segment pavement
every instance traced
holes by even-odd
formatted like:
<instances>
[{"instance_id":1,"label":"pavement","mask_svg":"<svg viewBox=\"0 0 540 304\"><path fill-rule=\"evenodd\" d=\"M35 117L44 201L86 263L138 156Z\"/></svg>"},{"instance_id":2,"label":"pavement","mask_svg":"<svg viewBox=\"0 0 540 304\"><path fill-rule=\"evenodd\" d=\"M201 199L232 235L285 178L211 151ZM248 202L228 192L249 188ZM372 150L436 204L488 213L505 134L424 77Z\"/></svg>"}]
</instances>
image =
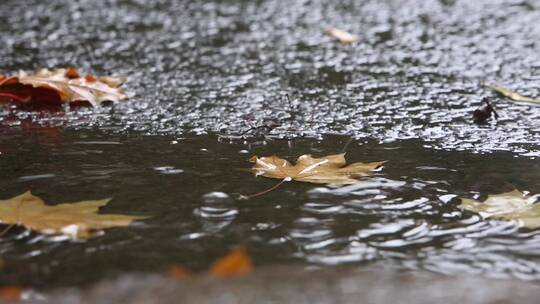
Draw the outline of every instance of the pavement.
<instances>
[{"instance_id":1,"label":"pavement","mask_svg":"<svg viewBox=\"0 0 540 304\"><path fill-rule=\"evenodd\" d=\"M308 270L301 266L281 266L262 268L245 277L226 279L219 279L204 275L179 281L158 275L128 275L109 281L104 281L85 289L60 289L47 296L47 302L62 304L80 304L135 303L140 304L165 303L208 303L231 304L258 303L360 303L364 304L377 303L408 303L425 304L442 303L448 304L477 303L537 303L540 290L537 283L514 280L488 279L474 276L450 276L431 273L375 269L366 270L347 268L332 268Z\"/></svg>"}]
</instances>

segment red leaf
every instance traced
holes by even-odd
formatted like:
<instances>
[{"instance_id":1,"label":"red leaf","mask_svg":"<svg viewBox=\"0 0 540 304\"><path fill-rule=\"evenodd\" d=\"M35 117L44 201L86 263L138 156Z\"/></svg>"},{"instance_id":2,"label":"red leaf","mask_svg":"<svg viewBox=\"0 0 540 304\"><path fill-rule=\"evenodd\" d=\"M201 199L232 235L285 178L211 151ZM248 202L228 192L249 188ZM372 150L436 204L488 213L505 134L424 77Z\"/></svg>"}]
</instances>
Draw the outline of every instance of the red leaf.
<instances>
[{"instance_id":1,"label":"red leaf","mask_svg":"<svg viewBox=\"0 0 540 304\"><path fill-rule=\"evenodd\" d=\"M251 259L248 254L245 245L240 245L234 249L227 255L215 261L212 265L210 269L210 273L218 277L228 277L241 276L251 272L253 268L253 264Z\"/></svg>"},{"instance_id":2,"label":"red leaf","mask_svg":"<svg viewBox=\"0 0 540 304\"><path fill-rule=\"evenodd\" d=\"M13 102L21 104L35 104L49 106L56 106L68 103L76 103L75 107L80 106L83 100L85 105L97 106L104 102L126 100L127 96L120 86L126 79L111 77L97 77L90 75L81 78L77 69L73 68L67 69L56 69L54 70L42 69L30 74L24 72L20 72L16 75L8 77L0 75L0 102Z\"/></svg>"}]
</instances>

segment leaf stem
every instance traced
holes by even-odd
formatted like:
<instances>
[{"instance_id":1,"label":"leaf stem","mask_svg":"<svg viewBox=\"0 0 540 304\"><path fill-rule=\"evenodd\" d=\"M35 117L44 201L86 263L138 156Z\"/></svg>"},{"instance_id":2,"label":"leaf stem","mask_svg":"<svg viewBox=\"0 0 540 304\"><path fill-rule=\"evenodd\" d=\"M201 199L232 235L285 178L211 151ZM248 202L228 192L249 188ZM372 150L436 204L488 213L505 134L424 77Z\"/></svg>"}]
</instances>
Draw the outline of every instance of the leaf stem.
<instances>
[{"instance_id":1,"label":"leaf stem","mask_svg":"<svg viewBox=\"0 0 540 304\"><path fill-rule=\"evenodd\" d=\"M276 189L282 184L285 182L290 181L291 181L291 179L290 177L286 177L277 184L268 189L265 190L260 192L248 195L240 195L240 199L246 200L263 195Z\"/></svg>"}]
</instances>

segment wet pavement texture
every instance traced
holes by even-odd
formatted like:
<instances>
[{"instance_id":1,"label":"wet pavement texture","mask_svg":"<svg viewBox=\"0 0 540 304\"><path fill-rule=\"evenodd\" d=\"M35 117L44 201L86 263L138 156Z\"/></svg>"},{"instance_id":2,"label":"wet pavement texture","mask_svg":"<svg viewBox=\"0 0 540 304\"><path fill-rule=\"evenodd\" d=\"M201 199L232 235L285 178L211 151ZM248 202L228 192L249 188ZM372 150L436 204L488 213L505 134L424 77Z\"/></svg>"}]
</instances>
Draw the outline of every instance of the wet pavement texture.
<instances>
[{"instance_id":1,"label":"wet pavement texture","mask_svg":"<svg viewBox=\"0 0 540 304\"><path fill-rule=\"evenodd\" d=\"M128 87L133 97L129 103L110 108L33 118L37 123L58 124L71 128L98 127L115 131L137 130L152 133L180 133L186 130L237 135L269 121L279 121L281 126L270 133L279 137L319 137L325 133L347 134L359 139L372 138L385 142L414 138L422 139L430 147L457 150L490 151L504 150L526 155L538 155L540 111L534 106L510 102L481 87L480 81L494 82L533 96L539 96L540 58L537 42L540 37L540 27L536 26L540 13L537 2L524 0L474 1L435 0L425 1L295 1L284 6L280 1L99 1L21 1L7 0L0 15L0 30L3 48L0 71L5 73L42 67L75 66L96 74L117 74L129 77ZM484 95L492 98L501 118L483 126L473 125L471 115ZM341 45L321 32L327 24L358 34L360 40L352 45ZM292 96L288 103L285 94Z\"/></svg>"},{"instance_id":2,"label":"wet pavement texture","mask_svg":"<svg viewBox=\"0 0 540 304\"><path fill-rule=\"evenodd\" d=\"M246 242L257 266L302 262L306 265L376 265L396 268L534 280L540 278L539 232L502 221L486 221L475 214L458 210L459 197L482 197L516 188L539 194L538 144L540 137L540 107L528 104L511 102L482 87L479 82L488 81L507 86L529 96L540 96L539 5L533 1L399 1L296 1L285 4L281 1L72 1L4 0L0 12L0 74L46 67L74 66L98 75L116 74L129 77L126 87L132 97L127 103L69 112L28 112L7 107L0 108L0 200L12 197L30 189L49 203L115 197L103 212L152 216L132 227L108 230L103 236L84 242L72 242L44 236L16 227L4 236L0 246L4 267L0 273L0 282L43 288L85 284L131 272L163 273L174 262L199 272L238 243ZM276 154L293 160L301 154L327 155L346 151L349 162L389 160L384 169L362 184L342 187L289 183L260 198L242 202L237 196L269 189L277 181L253 177L247 170L249 156ZM501 117L484 125L472 124L472 113L488 96ZM344 46L321 32L327 24L358 34L359 42Z\"/></svg>"}]
</instances>

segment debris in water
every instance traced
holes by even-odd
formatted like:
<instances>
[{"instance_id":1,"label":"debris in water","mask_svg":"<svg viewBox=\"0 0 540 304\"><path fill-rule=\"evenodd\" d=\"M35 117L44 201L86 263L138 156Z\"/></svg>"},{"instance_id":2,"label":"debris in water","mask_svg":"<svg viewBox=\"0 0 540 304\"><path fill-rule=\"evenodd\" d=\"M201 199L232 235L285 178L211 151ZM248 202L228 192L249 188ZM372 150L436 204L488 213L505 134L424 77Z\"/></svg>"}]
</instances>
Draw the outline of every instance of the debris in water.
<instances>
[{"instance_id":1,"label":"debris in water","mask_svg":"<svg viewBox=\"0 0 540 304\"><path fill-rule=\"evenodd\" d=\"M492 116L492 112L497 120L499 117L497 113L489 101L488 98L484 97L481 101L485 104L479 107L473 112L473 116L474 122L478 124L482 124L484 123Z\"/></svg>"},{"instance_id":2,"label":"debris in water","mask_svg":"<svg viewBox=\"0 0 540 304\"><path fill-rule=\"evenodd\" d=\"M356 177L368 176L372 171L381 167L386 161L381 161L366 163L357 162L346 166L345 153L330 155L319 158L315 158L310 155L303 155L299 157L295 165L277 156L261 157L254 156L249 160L255 164L251 170L257 176L261 175L265 177L281 179L294 180L304 182L317 183L340 184L351 184L362 183Z\"/></svg>"},{"instance_id":3,"label":"debris in water","mask_svg":"<svg viewBox=\"0 0 540 304\"><path fill-rule=\"evenodd\" d=\"M74 203L67 203L52 205L46 205L43 200L28 191L20 195L6 200L0 200L0 219L1 223L10 225L6 230L15 225L20 225L32 230L46 234L55 235L61 234L69 236L74 239L86 239L95 236L98 230L116 227L121 227L130 225L133 221L148 218L144 216L134 216L114 214L98 214L99 208L107 205L110 199L94 200L83 201Z\"/></svg>"},{"instance_id":4,"label":"debris in water","mask_svg":"<svg viewBox=\"0 0 540 304\"><path fill-rule=\"evenodd\" d=\"M349 44L357 41L358 40L357 36L345 31L332 27L329 26L324 29L324 34L328 35L336 39L342 43L345 44Z\"/></svg>"},{"instance_id":5,"label":"debris in water","mask_svg":"<svg viewBox=\"0 0 540 304\"><path fill-rule=\"evenodd\" d=\"M517 190L512 190L514 191L493 195L489 195L486 200L482 202L473 199L461 198L462 203L459 207L464 210L478 213L484 218L494 218L512 221L519 225L519 226L534 229L540 228L540 204L536 203L538 199L538 195L529 195Z\"/></svg>"}]
</instances>

